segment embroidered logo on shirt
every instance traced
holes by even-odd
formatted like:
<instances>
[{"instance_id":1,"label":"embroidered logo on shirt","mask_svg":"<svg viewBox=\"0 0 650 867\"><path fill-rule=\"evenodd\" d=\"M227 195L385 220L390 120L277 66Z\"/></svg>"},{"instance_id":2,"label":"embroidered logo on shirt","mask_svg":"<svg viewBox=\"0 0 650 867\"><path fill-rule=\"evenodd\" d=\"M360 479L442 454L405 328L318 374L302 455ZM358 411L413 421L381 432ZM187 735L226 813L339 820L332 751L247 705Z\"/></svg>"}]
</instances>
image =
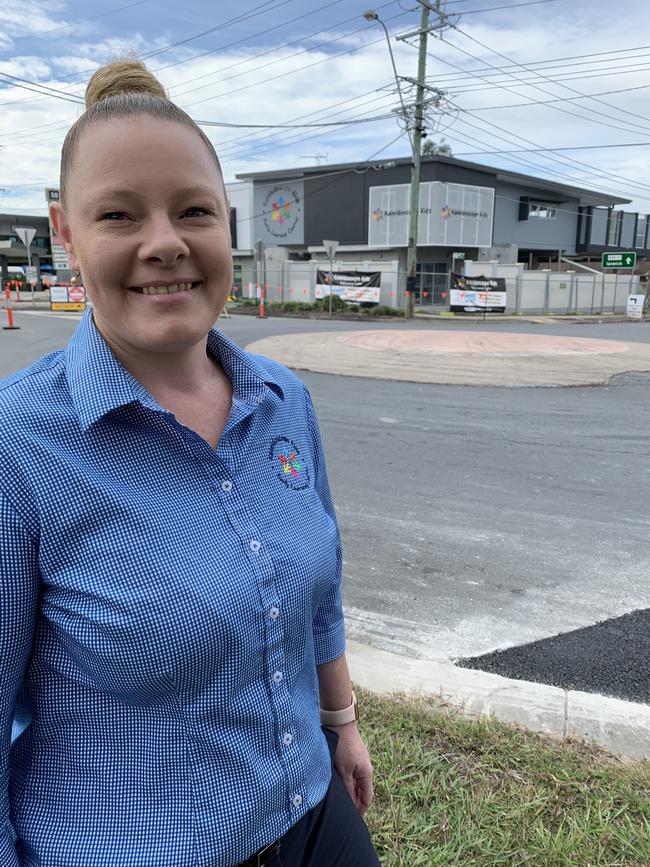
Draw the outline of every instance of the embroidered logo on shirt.
<instances>
[{"instance_id":1,"label":"embroidered logo on shirt","mask_svg":"<svg viewBox=\"0 0 650 867\"><path fill-rule=\"evenodd\" d=\"M277 470L277 477L285 486L294 490L303 490L309 487L309 471L300 454L300 450L296 444L285 436L278 436L272 441L269 453L269 458L274 464Z\"/></svg>"}]
</instances>

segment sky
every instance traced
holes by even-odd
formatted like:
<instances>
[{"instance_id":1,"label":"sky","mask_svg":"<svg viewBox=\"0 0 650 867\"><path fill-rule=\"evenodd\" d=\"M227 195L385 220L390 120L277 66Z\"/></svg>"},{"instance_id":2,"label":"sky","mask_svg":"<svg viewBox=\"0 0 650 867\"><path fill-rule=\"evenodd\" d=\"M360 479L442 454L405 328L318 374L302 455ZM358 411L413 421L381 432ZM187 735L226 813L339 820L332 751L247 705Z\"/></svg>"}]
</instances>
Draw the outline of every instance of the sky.
<instances>
[{"instance_id":1,"label":"sky","mask_svg":"<svg viewBox=\"0 0 650 867\"><path fill-rule=\"evenodd\" d=\"M174 101L203 126L219 153L227 182L239 173L404 157L411 153L385 31L378 21L365 21L363 11L374 10L387 28L407 114L415 99L409 79L417 75L420 0L152 0L0 0L0 213L46 214L44 187L57 186L61 143L69 126L82 113L84 88L95 67L134 51L160 79ZM650 4L645 0L621 0L616 5L598 0L438 0L447 18L428 35L426 75L432 101L427 111L428 138L449 144L455 157L630 198L624 209L650 214Z\"/></svg>"}]
</instances>

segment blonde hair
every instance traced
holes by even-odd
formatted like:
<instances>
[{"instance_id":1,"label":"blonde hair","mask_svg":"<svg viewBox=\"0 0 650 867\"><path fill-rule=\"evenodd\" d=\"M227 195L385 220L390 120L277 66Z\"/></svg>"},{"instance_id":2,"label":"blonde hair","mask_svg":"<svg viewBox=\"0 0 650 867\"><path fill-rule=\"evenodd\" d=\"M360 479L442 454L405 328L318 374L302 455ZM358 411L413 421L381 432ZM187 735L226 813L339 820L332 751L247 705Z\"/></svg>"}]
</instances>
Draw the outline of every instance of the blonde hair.
<instances>
[{"instance_id":1,"label":"blonde hair","mask_svg":"<svg viewBox=\"0 0 650 867\"><path fill-rule=\"evenodd\" d=\"M145 115L186 125L194 129L200 135L214 159L223 179L218 156L210 140L190 116L169 99L164 87L142 62L133 57L112 62L96 70L87 86L85 96L86 110L71 127L66 136L62 147L60 175L60 201L65 202L67 182L71 172L75 151L80 137L85 129L94 123L114 119L123 119Z\"/></svg>"}]
</instances>

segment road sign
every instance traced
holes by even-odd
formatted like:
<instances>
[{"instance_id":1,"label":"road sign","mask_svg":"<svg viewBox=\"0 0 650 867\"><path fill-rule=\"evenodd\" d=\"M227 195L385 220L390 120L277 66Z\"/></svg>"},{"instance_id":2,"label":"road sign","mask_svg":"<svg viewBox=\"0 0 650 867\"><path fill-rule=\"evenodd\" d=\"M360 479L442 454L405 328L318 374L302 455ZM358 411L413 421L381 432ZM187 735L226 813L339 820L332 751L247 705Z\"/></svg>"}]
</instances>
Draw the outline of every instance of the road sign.
<instances>
[{"instance_id":1,"label":"road sign","mask_svg":"<svg viewBox=\"0 0 650 867\"><path fill-rule=\"evenodd\" d=\"M633 319L643 319L643 311L645 299L645 295L633 294L628 297L626 308L627 317Z\"/></svg>"},{"instance_id":2,"label":"road sign","mask_svg":"<svg viewBox=\"0 0 650 867\"><path fill-rule=\"evenodd\" d=\"M29 227L14 227L14 232L19 238L27 249L29 248L34 238L36 233L36 229Z\"/></svg>"},{"instance_id":3,"label":"road sign","mask_svg":"<svg viewBox=\"0 0 650 867\"><path fill-rule=\"evenodd\" d=\"M602 268L607 268L611 269L615 268L634 269L636 265L637 256L636 252L619 252L615 253L603 253L602 255L601 264Z\"/></svg>"},{"instance_id":4,"label":"road sign","mask_svg":"<svg viewBox=\"0 0 650 867\"><path fill-rule=\"evenodd\" d=\"M81 311L85 310L85 288L80 286L74 287L56 285L50 286L50 309L54 311Z\"/></svg>"},{"instance_id":5,"label":"road sign","mask_svg":"<svg viewBox=\"0 0 650 867\"><path fill-rule=\"evenodd\" d=\"M333 240L324 240L323 245L325 248L328 259L332 260L336 252L340 242Z\"/></svg>"},{"instance_id":6,"label":"road sign","mask_svg":"<svg viewBox=\"0 0 650 867\"><path fill-rule=\"evenodd\" d=\"M82 286L73 286L68 289L68 298L70 302L74 302L79 303L85 301L85 288Z\"/></svg>"},{"instance_id":7,"label":"road sign","mask_svg":"<svg viewBox=\"0 0 650 867\"><path fill-rule=\"evenodd\" d=\"M34 266L28 266L26 269L26 281L31 284L36 284L38 281L37 268Z\"/></svg>"},{"instance_id":8,"label":"road sign","mask_svg":"<svg viewBox=\"0 0 650 867\"><path fill-rule=\"evenodd\" d=\"M452 255L452 259L464 260L465 258L465 253L463 252L453 252Z\"/></svg>"}]
</instances>

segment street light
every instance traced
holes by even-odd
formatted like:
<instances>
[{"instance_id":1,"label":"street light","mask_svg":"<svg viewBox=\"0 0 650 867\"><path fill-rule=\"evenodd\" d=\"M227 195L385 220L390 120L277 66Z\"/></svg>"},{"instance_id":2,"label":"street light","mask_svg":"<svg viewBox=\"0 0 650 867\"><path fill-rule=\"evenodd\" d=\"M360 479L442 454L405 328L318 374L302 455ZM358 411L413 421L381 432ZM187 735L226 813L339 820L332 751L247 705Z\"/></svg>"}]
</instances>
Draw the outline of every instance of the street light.
<instances>
[{"instance_id":1,"label":"street light","mask_svg":"<svg viewBox=\"0 0 650 867\"><path fill-rule=\"evenodd\" d=\"M376 21L383 27L386 38L391 61L402 111L407 125L407 133L412 147L413 143L410 127L408 125L408 117L400 83L400 77L398 74L390 40L390 36L387 28L385 24L376 12L372 10L368 10L362 14L366 21Z\"/></svg>"},{"instance_id":2,"label":"street light","mask_svg":"<svg viewBox=\"0 0 650 867\"><path fill-rule=\"evenodd\" d=\"M423 134L425 74L426 70L426 54L429 14L430 8L426 0L420 0L422 6L416 87L415 120L413 137L408 124L408 117L402 96L400 84L387 29L375 11L369 10L362 14L367 21L377 21L384 27L403 112L407 120L407 127L412 150L412 162L410 192L409 227L407 258L407 269L405 318L412 319L414 315L414 298L417 275L417 249L421 148Z\"/></svg>"}]
</instances>

